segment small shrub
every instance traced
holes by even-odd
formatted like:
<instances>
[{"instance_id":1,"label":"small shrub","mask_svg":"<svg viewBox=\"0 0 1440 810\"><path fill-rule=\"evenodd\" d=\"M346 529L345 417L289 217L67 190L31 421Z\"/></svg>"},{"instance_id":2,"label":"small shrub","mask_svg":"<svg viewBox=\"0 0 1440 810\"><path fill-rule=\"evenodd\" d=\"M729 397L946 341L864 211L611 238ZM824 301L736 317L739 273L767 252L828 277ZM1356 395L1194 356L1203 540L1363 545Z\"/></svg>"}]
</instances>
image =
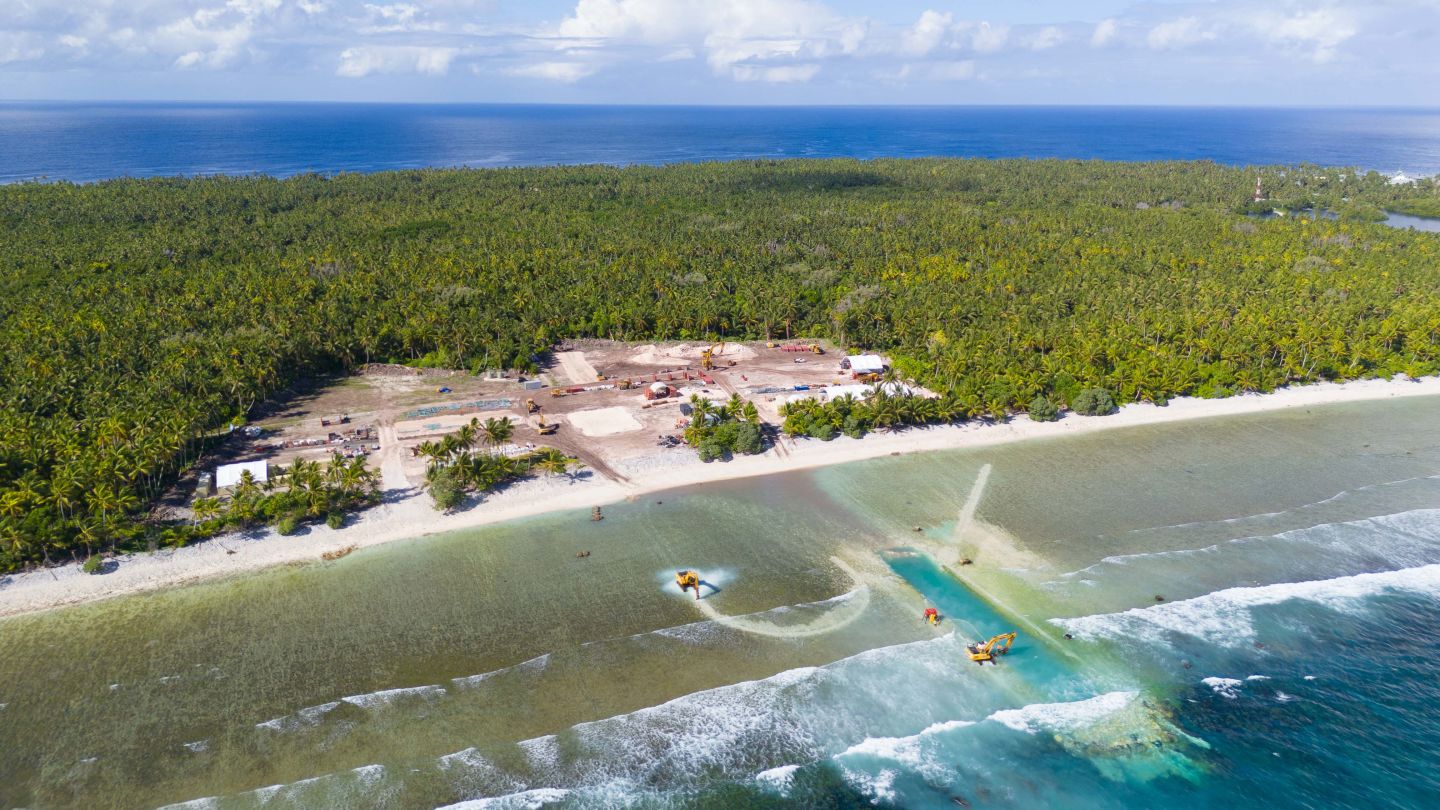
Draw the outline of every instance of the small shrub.
<instances>
[{"instance_id":1,"label":"small shrub","mask_svg":"<svg viewBox=\"0 0 1440 810\"><path fill-rule=\"evenodd\" d=\"M456 470L452 467L447 467L436 470L430 478L428 485L429 491L436 508L445 511L449 511L457 507L464 498L464 490Z\"/></svg>"},{"instance_id":2,"label":"small shrub","mask_svg":"<svg viewBox=\"0 0 1440 810\"><path fill-rule=\"evenodd\" d=\"M846 417L841 431L848 437L856 439L863 438L867 431L865 422L855 414L853 413Z\"/></svg>"},{"instance_id":3,"label":"small shrub","mask_svg":"<svg viewBox=\"0 0 1440 810\"><path fill-rule=\"evenodd\" d=\"M1052 422L1059 419L1059 410L1057 406L1044 396L1037 396L1030 404L1028 413L1031 420L1037 422Z\"/></svg>"},{"instance_id":4,"label":"small shrub","mask_svg":"<svg viewBox=\"0 0 1440 810\"><path fill-rule=\"evenodd\" d=\"M810 437L818 439L822 441L830 441L835 437L836 433L834 427L827 422L817 420L811 424L807 432Z\"/></svg>"},{"instance_id":5,"label":"small shrub","mask_svg":"<svg viewBox=\"0 0 1440 810\"><path fill-rule=\"evenodd\" d=\"M765 451L763 435L759 427L749 422L735 422L733 430L733 441L732 448L734 452L749 455L755 455Z\"/></svg>"},{"instance_id":6,"label":"small shrub","mask_svg":"<svg viewBox=\"0 0 1440 810\"><path fill-rule=\"evenodd\" d=\"M82 563L82 571L87 574L99 574L103 567L103 559L98 555L91 555Z\"/></svg>"},{"instance_id":7,"label":"small shrub","mask_svg":"<svg viewBox=\"0 0 1440 810\"><path fill-rule=\"evenodd\" d=\"M1097 416L1110 415L1117 412L1118 408L1111 394L1103 389L1086 389L1078 394L1071 403L1071 407L1075 412L1089 416Z\"/></svg>"},{"instance_id":8,"label":"small shrub","mask_svg":"<svg viewBox=\"0 0 1440 810\"><path fill-rule=\"evenodd\" d=\"M293 515L285 515L276 522L275 526L277 533L283 536L289 536L295 534L299 527L299 519Z\"/></svg>"},{"instance_id":9,"label":"small shrub","mask_svg":"<svg viewBox=\"0 0 1440 810\"><path fill-rule=\"evenodd\" d=\"M332 529L337 529L341 528L344 522L345 518L344 514L339 512L331 512L326 517L325 521L327 526Z\"/></svg>"}]
</instances>

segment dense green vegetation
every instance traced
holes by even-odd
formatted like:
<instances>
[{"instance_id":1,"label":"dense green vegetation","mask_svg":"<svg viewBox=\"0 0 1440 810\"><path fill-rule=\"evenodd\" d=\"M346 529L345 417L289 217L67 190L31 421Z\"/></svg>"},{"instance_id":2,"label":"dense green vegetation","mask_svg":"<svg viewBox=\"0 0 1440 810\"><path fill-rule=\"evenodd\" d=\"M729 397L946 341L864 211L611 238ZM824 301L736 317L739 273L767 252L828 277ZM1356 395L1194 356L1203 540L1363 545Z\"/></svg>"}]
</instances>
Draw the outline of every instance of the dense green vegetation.
<instances>
[{"instance_id":1,"label":"dense green vegetation","mask_svg":"<svg viewBox=\"0 0 1440 810\"><path fill-rule=\"evenodd\" d=\"M884 385L874 387L863 399L846 394L824 402L813 399L804 399L782 405L780 411L784 419L781 431L793 437L808 437L828 441L841 434L857 439L876 429L891 430L902 427L955 422L979 415L978 411L957 396L949 395L933 398L913 394L893 392Z\"/></svg>"},{"instance_id":2,"label":"dense green vegetation","mask_svg":"<svg viewBox=\"0 0 1440 810\"><path fill-rule=\"evenodd\" d=\"M418 446L417 451L427 459L426 486L438 510L451 511L463 502L467 493L491 491L513 481L539 472L550 475L571 473L580 466L579 461L554 448L540 448L531 452L514 455L503 454L500 450L513 434L513 424L509 418L488 418L482 423L475 417L468 424L436 441L427 441ZM485 444L488 449L478 450L476 444Z\"/></svg>"},{"instance_id":3,"label":"dense green vegetation","mask_svg":"<svg viewBox=\"0 0 1440 810\"><path fill-rule=\"evenodd\" d=\"M27 184L0 190L0 569L152 537L159 529L142 521L149 506L197 456L205 436L303 377L377 359L472 368L527 367L557 339L588 336L644 340L808 336L889 353L900 372L946 394L956 415L1003 414L1045 395L1068 403L1067 390L1103 386L1121 401L1266 390L1293 382L1397 373L1428 374L1440 369L1440 238L1358 221L1257 220L1240 214L1260 174L1267 194L1293 206L1340 211L1348 205L1416 211L1436 203L1435 185L1389 186L1381 175L1311 168L1244 170L1203 163L1109 164L1100 162L895 160L402 172L361 176L114 181L93 185Z\"/></svg>"},{"instance_id":4,"label":"dense green vegetation","mask_svg":"<svg viewBox=\"0 0 1440 810\"><path fill-rule=\"evenodd\" d=\"M764 452L766 446L758 412L753 403L742 399L738 394L733 394L725 404L719 406L695 394L690 398L691 418L684 432L685 441L696 448L701 461L727 460L735 454L755 455Z\"/></svg>"},{"instance_id":5,"label":"dense green vegetation","mask_svg":"<svg viewBox=\"0 0 1440 810\"><path fill-rule=\"evenodd\" d=\"M276 470L261 484L247 471L242 472L240 482L226 499L210 497L197 499L193 504L194 523L167 527L161 535L167 544L180 545L230 530L272 526L282 535L294 534L305 524L323 519L333 527L339 527L347 512L379 503L378 474L360 458L347 459L337 454L325 464L299 459L288 468Z\"/></svg>"}]
</instances>

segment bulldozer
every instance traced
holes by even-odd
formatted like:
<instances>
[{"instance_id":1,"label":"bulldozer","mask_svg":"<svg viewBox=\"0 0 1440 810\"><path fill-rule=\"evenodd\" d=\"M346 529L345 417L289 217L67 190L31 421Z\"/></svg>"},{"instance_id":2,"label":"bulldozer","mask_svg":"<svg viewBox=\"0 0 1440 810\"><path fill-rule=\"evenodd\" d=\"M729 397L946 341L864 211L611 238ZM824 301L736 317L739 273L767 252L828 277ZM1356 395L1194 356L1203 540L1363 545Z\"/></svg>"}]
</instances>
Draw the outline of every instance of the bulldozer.
<instances>
[{"instance_id":1,"label":"bulldozer","mask_svg":"<svg viewBox=\"0 0 1440 810\"><path fill-rule=\"evenodd\" d=\"M725 344L724 340L717 343L701 351L701 364L703 369L708 371L715 367L713 356L723 350Z\"/></svg>"},{"instance_id":2,"label":"bulldozer","mask_svg":"<svg viewBox=\"0 0 1440 810\"><path fill-rule=\"evenodd\" d=\"M996 657L1007 654L1017 635L1016 631L1005 634L998 635L983 643L977 642L967 645L967 650L971 660L982 666L987 662L996 663Z\"/></svg>"},{"instance_id":3,"label":"bulldozer","mask_svg":"<svg viewBox=\"0 0 1440 810\"><path fill-rule=\"evenodd\" d=\"M541 435L553 435L558 429L559 423L547 423L542 413L539 417L536 427L537 432Z\"/></svg>"}]
</instances>

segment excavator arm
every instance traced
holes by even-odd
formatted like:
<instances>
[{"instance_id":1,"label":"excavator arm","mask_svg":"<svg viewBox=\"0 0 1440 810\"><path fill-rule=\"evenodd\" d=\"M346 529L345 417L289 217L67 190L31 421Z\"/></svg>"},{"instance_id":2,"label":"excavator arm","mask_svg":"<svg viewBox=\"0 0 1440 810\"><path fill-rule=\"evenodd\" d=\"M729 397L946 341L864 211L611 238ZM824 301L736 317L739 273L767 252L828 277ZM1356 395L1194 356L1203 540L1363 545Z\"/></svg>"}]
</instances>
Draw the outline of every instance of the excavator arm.
<instances>
[{"instance_id":1,"label":"excavator arm","mask_svg":"<svg viewBox=\"0 0 1440 810\"><path fill-rule=\"evenodd\" d=\"M1016 631L993 637L983 644L978 643L970 645L967 649L971 660L982 665L987 661L994 662L995 656L1007 654L1017 635Z\"/></svg>"}]
</instances>

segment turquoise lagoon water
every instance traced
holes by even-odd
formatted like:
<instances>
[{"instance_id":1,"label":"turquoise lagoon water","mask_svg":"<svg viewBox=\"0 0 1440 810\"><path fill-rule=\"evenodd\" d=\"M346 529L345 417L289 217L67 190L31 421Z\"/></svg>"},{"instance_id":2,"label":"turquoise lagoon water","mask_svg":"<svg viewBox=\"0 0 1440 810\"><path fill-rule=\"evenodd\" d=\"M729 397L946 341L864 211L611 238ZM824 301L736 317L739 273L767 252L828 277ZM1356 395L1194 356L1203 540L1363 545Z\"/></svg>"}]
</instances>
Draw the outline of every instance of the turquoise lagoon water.
<instances>
[{"instance_id":1,"label":"turquoise lagoon water","mask_svg":"<svg viewBox=\"0 0 1440 810\"><path fill-rule=\"evenodd\" d=\"M1428 806L1440 785L1432 766L1440 752L1440 664L1440 402L1423 398L1160 426L972 451L889 458L806 473L676 490L606 509L606 521L589 523L588 510L358 552L345 559L0 622L0 805L28 807L1001 807ZM984 668L966 659L965 642L1012 630L1020 631L1013 653ZM697 567L713 587L700 607L668 582L677 567ZM936 629L920 620L927 604L946 617Z\"/></svg>"}]
</instances>

